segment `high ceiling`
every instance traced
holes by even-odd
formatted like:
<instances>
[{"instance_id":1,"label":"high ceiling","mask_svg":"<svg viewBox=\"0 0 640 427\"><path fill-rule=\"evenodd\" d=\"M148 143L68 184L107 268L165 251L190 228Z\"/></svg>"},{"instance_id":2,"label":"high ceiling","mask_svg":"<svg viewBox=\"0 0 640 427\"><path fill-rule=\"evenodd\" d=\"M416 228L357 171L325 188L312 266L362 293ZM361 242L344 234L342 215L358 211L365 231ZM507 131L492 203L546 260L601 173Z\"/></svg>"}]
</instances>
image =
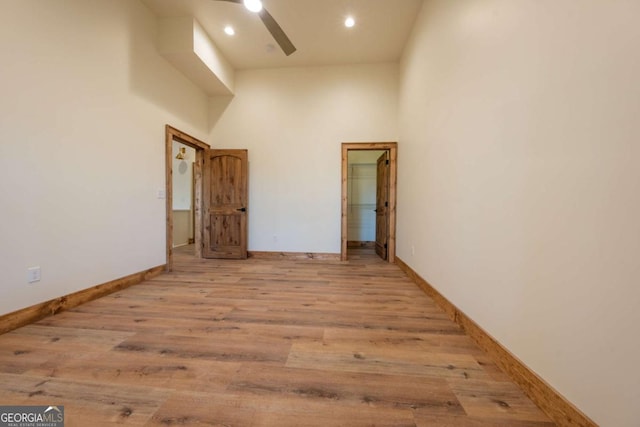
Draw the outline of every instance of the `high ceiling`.
<instances>
[{"instance_id":1,"label":"high ceiling","mask_svg":"<svg viewBox=\"0 0 640 427\"><path fill-rule=\"evenodd\" d=\"M192 16L200 23L233 67L237 69L389 62L399 59L423 0L263 0L264 6L280 25L298 49L292 56L285 56L258 16L250 12L240 4L214 0L141 0L160 18ZM346 28L343 23L349 14L355 18L357 24L352 28ZM232 25L236 33L233 37L224 33L225 25Z\"/></svg>"}]
</instances>

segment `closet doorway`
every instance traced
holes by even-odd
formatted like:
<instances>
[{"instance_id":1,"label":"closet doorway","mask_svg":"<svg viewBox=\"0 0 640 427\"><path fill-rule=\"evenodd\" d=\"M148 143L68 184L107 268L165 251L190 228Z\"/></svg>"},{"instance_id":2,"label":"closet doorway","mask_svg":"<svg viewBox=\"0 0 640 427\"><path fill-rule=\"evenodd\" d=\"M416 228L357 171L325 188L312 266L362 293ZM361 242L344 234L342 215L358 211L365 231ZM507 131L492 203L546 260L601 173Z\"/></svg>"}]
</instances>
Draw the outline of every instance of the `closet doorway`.
<instances>
[{"instance_id":1,"label":"closet doorway","mask_svg":"<svg viewBox=\"0 0 640 427\"><path fill-rule=\"evenodd\" d=\"M342 201L341 260L347 260L350 252L360 254L375 253L384 260L394 263L395 253L396 192L397 160L397 143L342 143Z\"/></svg>"}]
</instances>

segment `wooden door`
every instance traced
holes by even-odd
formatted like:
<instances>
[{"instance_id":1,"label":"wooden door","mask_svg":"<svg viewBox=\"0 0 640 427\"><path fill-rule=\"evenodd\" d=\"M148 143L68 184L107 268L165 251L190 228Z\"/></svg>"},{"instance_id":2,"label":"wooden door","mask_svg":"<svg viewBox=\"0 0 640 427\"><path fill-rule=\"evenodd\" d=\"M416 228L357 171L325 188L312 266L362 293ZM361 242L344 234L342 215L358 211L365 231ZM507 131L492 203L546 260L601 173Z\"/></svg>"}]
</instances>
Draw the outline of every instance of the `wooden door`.
<instances>
[{"instance_id":1,"label":"wooden door","mask_svg":"<svg viewBox=\"0 0 640 427\"><path fill-rule=\"evenodd\" d=\"M376 234L375 248L376 252L382 259L387 260L388 239L389 227L389 154L387 150L385 153L378 158L377 163L376 186Z\"/></svg>"},{"instance_id":2,"label":"wooden door","mask_svg":"<svg viewBox=\"0 0 640 427\"><path fill-rule=\"evenodd\" d=\"M203 249L202 254L204 258L247 259L247 228L248 172L248 150L206 150L204 158L203 200Z\"/></svg>"}]
</instances>

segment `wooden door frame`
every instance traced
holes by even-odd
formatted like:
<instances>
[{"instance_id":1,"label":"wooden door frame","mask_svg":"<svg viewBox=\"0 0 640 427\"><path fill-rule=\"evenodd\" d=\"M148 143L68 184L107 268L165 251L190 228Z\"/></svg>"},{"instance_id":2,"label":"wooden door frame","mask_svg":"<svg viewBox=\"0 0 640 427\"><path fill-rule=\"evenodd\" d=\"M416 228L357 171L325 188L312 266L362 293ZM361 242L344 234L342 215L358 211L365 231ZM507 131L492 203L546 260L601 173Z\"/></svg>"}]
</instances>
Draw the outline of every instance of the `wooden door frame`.
<instances>
[{"instance_id":1,"label":"wooden door frame","mask_svg":"<svg viewBox=\"0 0 640 427\"><path fill-rule=\"evenodd\" d=\"M347 193L348 185L348 155L349 151L364 151L387 150L389 153L390 166L389 173L389 225L388 252L387 257L389 263L395 263L396 241L396 214L397 192L397 142L382 142L372 143L342 143L342 167L341 224L341 260L346 262L347 258L348 226L348 197Z\"/></svg>"},{"instance_id":2,"label":"wooden door frame","mask_svg":"<svg viewBox=\"0 0 640 427\"><path fill-rule=\"evenodd\" d=\"M173 268L173 142L176 141L192 148L196 150L196 160L194 166L195 195L193 203L195 220L193 227L196 252L196 257L201 257L202 245L202 214L202 164L204 156L204 151L210 149L209 145L169 125L165 125L165 161L166 181L165 185L166 197L166 266L165 271L170 272Z\"/></svg>"}]
</instances>

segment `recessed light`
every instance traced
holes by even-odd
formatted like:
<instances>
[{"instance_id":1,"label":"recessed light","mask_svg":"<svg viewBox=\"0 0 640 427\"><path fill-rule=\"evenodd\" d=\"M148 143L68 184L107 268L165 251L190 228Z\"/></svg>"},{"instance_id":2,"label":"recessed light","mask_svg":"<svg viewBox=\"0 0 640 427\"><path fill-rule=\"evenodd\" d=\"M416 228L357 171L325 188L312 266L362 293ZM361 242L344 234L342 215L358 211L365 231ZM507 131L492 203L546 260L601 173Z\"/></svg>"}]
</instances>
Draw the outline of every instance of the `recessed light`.
<instances>
[{"instance_id":1,"label":"recessed light","mask_svg":"<svg viewBox=\"0 0 640 427\"><path fill-rule=\"evenodd\" d=\"M250 11L253 12L257 13L261 11L263 7L261 0L244 0L243 2L245 7Z\"/></svg>"},{"instance_id":2,"label":"recessed light","mask_svg":"<svg viewBox=\"0 0 640 427\"><path fill-rule=\"evenodd\" d=\"M347 28L351 28L354 27L355 23L355 21L353 17L349 16L350 17L347 17L344 23L344 24Z\"/></svg>"},{"instance_id":3,"label":"recessed light","mask_svg":"<svg viewBox=\"0 0 640 427\"><path fill-rule=\"evenodd\" d=\"M235 31L233 27L229 25L228 25L224 28L224 32L228 35L231 36L235 35Z\"/></svg>"}]
</instances>

